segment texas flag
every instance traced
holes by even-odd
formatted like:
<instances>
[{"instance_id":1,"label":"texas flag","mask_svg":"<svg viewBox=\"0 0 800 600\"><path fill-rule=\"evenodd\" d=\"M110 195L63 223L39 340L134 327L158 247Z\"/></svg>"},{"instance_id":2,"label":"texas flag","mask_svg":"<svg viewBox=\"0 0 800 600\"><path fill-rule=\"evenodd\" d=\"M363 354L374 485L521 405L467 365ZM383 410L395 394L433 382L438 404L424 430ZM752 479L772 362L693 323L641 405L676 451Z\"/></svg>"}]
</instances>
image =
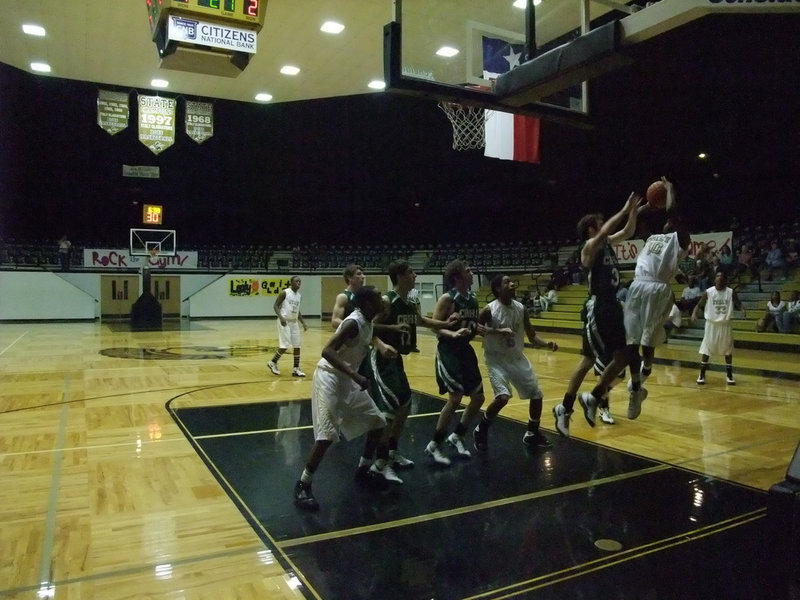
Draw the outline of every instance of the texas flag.
<instances>
[{"instance_id":1,"label":"texas flag","mask_svg":"<svg viewBox=\"0 0 800 600\"><path fill-rule=\"evenodd\" d=\"M485 156L511 160L539 163L539 141L540 119L498 111L487 110L485 122ZM482 37L484 78L494 80L497 76L518 66L524 57L524 44L512 44L500 39Z\"/></svg>"}]
</instances>

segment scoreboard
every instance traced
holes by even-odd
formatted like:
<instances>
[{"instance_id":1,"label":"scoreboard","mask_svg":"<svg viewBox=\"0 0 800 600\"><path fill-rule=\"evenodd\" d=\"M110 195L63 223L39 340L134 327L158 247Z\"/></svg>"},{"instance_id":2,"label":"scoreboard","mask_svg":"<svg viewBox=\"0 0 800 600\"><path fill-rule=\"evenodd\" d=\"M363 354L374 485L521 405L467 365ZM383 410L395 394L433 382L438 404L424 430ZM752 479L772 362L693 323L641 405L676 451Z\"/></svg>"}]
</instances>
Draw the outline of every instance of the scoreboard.
<instances>
[{"instance_id":1,"label":"scoreboard","mask_svg":"<svg viewBox=\"0 0 800 600\"><path fill-rule=\"evenodd\" d=\"M152 33L156 34L160 23L164 20L167 14L175 12L198 18L206 18L211 21L224 22L233 25L240 25L258 32L262 28L266 11L267 0L144 0L147 6L150 29Z\"/></svg>"}]
</instances>

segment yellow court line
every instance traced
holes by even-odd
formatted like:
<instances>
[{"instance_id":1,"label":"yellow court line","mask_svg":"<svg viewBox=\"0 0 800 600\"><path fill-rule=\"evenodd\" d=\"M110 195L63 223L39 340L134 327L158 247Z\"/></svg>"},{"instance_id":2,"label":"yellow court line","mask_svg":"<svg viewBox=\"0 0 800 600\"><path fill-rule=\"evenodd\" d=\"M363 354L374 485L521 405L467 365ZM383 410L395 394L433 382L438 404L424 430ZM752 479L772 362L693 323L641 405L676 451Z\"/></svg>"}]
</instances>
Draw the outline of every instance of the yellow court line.
<instances>
[{"instance_id":1,"label":"yellow court line","mask_svg":"<svg viewBox=\"0 0 800 600\"><path fill-rule=\"evenodd\" d=\"M397 528L474 512L551 496L616 482L635 477L670 469L669 465L659 465L635 471L578 483L547 490L543 490L477 504L460 507L372 525L353 528L287 540L279 543L279 547L283 549L296 546Z\"/></svg>"},{"instance_id":2,"label":"yellow court line","mask_svg":"<svg viewBox=\"0 0 800 600\"><path fill-rule=\"evenodd\" d=\"M740 526L765 517L767 509L763 508L688 532L684 532L658 541L649 543L609 557L597 559L584 563L477 595L463 598L462 600L474 600L490 597L494 600L502 600L576 578L632 560L681 545ZM495 593L510 592L501 596L495 596ZM514 590L523 586L528 586Z\"/></svg>"}]
</instances>

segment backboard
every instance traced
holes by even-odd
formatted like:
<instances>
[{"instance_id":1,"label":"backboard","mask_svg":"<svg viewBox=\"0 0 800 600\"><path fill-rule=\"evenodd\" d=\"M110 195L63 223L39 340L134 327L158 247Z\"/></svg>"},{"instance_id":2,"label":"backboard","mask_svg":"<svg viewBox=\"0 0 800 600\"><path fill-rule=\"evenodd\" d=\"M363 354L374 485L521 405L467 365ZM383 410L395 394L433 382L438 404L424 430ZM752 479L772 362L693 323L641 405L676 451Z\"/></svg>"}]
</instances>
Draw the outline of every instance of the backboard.
<instances>
[{"instance_id":1,"label":"backboard","mask_svg":"<svg viewBox=\"0 0 800 600\"><path fill-rule=\"evenodd\" d=\"M131 256L151 257L154 253L160 256L175 256L176 252L176 230L146 229L130 228L130 252Z\"/></svg>"},{"instance_id":2,"label":"backboard","mask_svg":"<svg viewBox=\"0 0 800 600\"><path fill-rule=\"evenodd\" d=\"M384 27L384 76L387 90L427 97L442 102L453 102L507 112L532 115L580 126L589 124L588 88L590 79L633 62L629 47L708 15L747 13L798 13L800 6L795 2L737 2L717 0L661 0L657 2L627 2L623 0L435 0L395 0L394 20Z\"/></svg>"},{"instance_id":3,"label":"backboard","mask_svg":"<svg viewBox=\"0 0 800 600\"><path fill-rule=\"evenodd\" d=\"M602 33L588 29L591 22L598 22L613 10L606 4L581 0L462 0L395 0L395 20L384 28L384 60L387 89L429 96L437 100L461 102L511 112L579 121L588 114L588 78L594 74L624 64L628 60L617 52L618 39L616 25L612 18ZM524 72L524 77L511 75Z\"/></svg>"}]
</instances>

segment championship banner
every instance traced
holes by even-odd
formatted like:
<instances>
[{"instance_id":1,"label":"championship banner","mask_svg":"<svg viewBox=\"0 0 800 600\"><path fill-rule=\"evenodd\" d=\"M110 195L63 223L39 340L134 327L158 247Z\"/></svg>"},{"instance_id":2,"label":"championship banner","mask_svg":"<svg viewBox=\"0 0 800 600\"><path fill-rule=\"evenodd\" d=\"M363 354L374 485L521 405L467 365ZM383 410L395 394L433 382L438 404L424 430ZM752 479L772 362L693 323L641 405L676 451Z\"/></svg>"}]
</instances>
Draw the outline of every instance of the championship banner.
<instances>
[{"instance_id":1,"label":"championship banner","mask_svg":"<svg viewBox=\"0 0 800 600\"><path fill-rule=\"evenodd\" d=\"M98 92L97 107L98 111L97 120L98 125L109 134L113 135L127 128L129 115L128 94L101 89Z\"/></svg>"},{"instance_id":2,"label":"championship banner","mask_svg":"<svg viewBox=\"0 0 800 600\"><path fill-rule=\"evenodd\" d=\"M154 153L158 154L175 143L175 124L176 100L157 96L147 96L139 95L139 140Z\"/></svg>"},{"instance_id":3,"label":"championship banner","mask_svg":"<svg viewBox=\"0 0 800 600\"><path fill-rule=\"evenodd\" d=\"M268 296L276 296L290 285L290 279L284 279L280 278L274 279L234 278L229 278L229 295L241 297Z\"/></svg>"},{"instance_id":4,"label":"championship banner","mask_svg":"<svg viewBox=\"0 0 800 600\"><path fill-rule=\"evenodd\" d=\"M691 234L691 240L688 257L696 257L699 249L703 245L714 254L720 250L723 246L727 246L732 249L732 231L716 232L697 234ZM617 261L621 264L635 263L639 253L644 246L644 240L638 239L633 240L627 240L614 245L614 249Z\"/></svg>"},{"instance_id":5,"label":"championship banner","mask_svg":"<svg viewBox=\"0 0 800 600\"><path fill-rule=\"evenodd\" d=\"M213 136L213 107L211 103L191 101L186 101L186 135L199 144Z\"/></svg>"}]
</instances>

